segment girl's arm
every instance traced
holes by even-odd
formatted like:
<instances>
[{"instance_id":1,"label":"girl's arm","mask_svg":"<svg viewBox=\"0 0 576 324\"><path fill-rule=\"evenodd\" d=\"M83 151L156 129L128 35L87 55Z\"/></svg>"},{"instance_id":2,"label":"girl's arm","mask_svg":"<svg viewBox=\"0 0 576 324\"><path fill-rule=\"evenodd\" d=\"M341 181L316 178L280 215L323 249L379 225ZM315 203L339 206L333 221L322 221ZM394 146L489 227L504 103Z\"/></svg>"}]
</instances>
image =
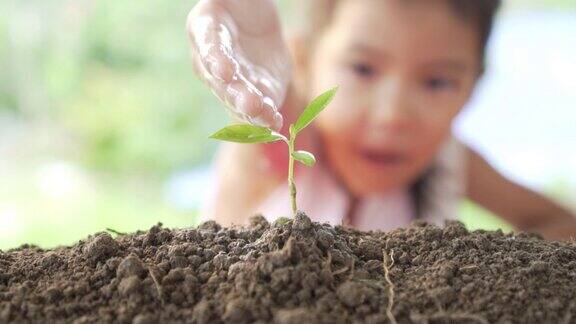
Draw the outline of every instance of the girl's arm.
<instances>
[{"instance_id":1,"label":"girl's arm","mask_svg":"<svg viewBox=\"0 0 576 324\"><path fill-rule=\"evenodd\" d=\"M576 217L572 212L549 199L533 191L512 182L504 177L485 161L482 157L472 150L468 148L468 178L467 195L470 199L506 220L520 230L538 233L549 239L567 239L576 238Z\"/></svg>"},{"instance_id":2,"label":"girl's arm","mask_svg":"<svg viewBox=\"0 0 576 324\"><path fill-rule=\"evenodd\" d=\"M221 146L216 162L218 178L217 189L211 213L208 217L222 225L228 226L234 224L247 225L249 218L254 215L256 209L282 181L273 170L269 160L265 158L262 145L250 145L230 143L226 143Z\"/></svg>"}]
</instances>

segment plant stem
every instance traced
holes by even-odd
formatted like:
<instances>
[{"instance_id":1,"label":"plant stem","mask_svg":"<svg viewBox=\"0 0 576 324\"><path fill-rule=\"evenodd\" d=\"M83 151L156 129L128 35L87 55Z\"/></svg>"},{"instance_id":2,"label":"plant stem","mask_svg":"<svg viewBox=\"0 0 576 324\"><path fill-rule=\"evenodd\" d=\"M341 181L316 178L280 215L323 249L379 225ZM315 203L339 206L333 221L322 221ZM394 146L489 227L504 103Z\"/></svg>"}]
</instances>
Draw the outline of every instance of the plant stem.
<instances>
[{"instance_id":1,"label":"plant stem","mask_svg":"<svg viewBox=\"0 0 576 324\"><path fill-rule=\"evenodd\" d=\"M294 159L293 155L295 143L295 135L293 131L293 127L291 125L289 132L290 137L288 142L289 154L289 158L288 177L289 187L291 198L291 202L293 214L294 218L296 216L297 212L296 193L297 195L296 187L294 181Z\"/></svg>"}]
</instances>

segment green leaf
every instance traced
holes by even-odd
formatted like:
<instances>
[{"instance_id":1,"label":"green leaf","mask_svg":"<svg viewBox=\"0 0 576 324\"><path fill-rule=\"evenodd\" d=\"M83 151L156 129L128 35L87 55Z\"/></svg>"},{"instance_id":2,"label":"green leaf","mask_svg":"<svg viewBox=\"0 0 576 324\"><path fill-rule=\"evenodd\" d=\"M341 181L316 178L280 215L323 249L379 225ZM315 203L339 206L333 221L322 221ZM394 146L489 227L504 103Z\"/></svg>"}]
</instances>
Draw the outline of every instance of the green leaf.
<instances>
[{"instance_id":1,"label":"green leaf","mask_svg":"<svg viewBox=\"0 0 576 324\"><path fill-rule=\"evenodd\" d=\"M293 129L295 133L295 135L308 126L318 115L331 101L335 95L338 89L338 86L328 91L315 98L305 109L299 117L295 124Z\"/></svg>"},{"instance_id":2,"label":"green leaf","mask_svg":"<svg viewBox=\"0 0 576 324\"><path fill-rule=\"evenodd\" d=\"M316 160L313 154L309 152L300 150L301 151L296 151L292 153L292 157L296 160L300 162L309 167L312 167L316 162Z\"/></svg>"},{"instance_id":3,"label":"green leaf","mask_svg":"<svg viewBox=\"0 0 576 324\"><path fill-rule=\"evenodd\" d=\"M232 125L224 128L213 134L210 138L224 141L240 143L269 143L282 140L286 141L286 138L282 135L266 127L257 126L245 124L240 124L238 125Z\"/></svg>"}]
</instances>

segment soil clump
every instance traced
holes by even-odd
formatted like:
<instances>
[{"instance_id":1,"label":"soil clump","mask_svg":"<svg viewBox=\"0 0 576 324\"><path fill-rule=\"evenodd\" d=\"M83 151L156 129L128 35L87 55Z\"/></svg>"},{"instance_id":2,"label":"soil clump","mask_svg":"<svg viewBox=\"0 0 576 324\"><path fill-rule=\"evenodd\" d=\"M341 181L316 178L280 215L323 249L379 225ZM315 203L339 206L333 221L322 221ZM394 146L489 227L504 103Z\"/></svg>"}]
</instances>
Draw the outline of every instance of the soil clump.
<instances>
[{"instance_id":1,"label":"soil clump","mask_svg":"<svg viewBox=\"0 0 576 324\"><path fill-rule=\"evenodd\" d=\"M169 230L158 225L148 231L114 237L105 232L96 234L73 246L47 250L26 246L0 253L0 323L52 322L61 323L168 323L181 322L204 323L446 323L576 323L576 244L568 242L550 242L529 234L506 234L499 231L467 231L461 223L449 222L444 228L418 223L409 228L386 232L362 232L347 228L314 223L301 213L294 220L281 219L270 225L262 216L253 217L249 227L224 228L213 222L207 222L194 229Z\"/></svg>"}]
</instances>

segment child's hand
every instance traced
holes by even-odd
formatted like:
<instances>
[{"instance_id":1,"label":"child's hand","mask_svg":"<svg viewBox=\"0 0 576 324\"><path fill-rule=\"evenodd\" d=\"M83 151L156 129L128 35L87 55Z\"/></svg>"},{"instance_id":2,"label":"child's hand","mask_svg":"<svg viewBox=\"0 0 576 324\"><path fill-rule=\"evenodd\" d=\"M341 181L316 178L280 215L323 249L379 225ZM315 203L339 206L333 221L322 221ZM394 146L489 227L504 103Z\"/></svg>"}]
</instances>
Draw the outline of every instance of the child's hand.
<instances>
[{"instance_id":1,"label":"child's hand","mask_svg":"<svg viewBox=\"0 0 576 324\"><path fill-rule=\"evenodd\" d=\"M220 99L225 102L232 113L244 121L254 124L271 127L277 131L282 126L283 120L278 110L284 101L291 76L291 63L287 48L283 40L278 15L273 0L201 0L189 14L187 22L187 30L190 37L195 71Z\"/></svg>"}]
</instances>

